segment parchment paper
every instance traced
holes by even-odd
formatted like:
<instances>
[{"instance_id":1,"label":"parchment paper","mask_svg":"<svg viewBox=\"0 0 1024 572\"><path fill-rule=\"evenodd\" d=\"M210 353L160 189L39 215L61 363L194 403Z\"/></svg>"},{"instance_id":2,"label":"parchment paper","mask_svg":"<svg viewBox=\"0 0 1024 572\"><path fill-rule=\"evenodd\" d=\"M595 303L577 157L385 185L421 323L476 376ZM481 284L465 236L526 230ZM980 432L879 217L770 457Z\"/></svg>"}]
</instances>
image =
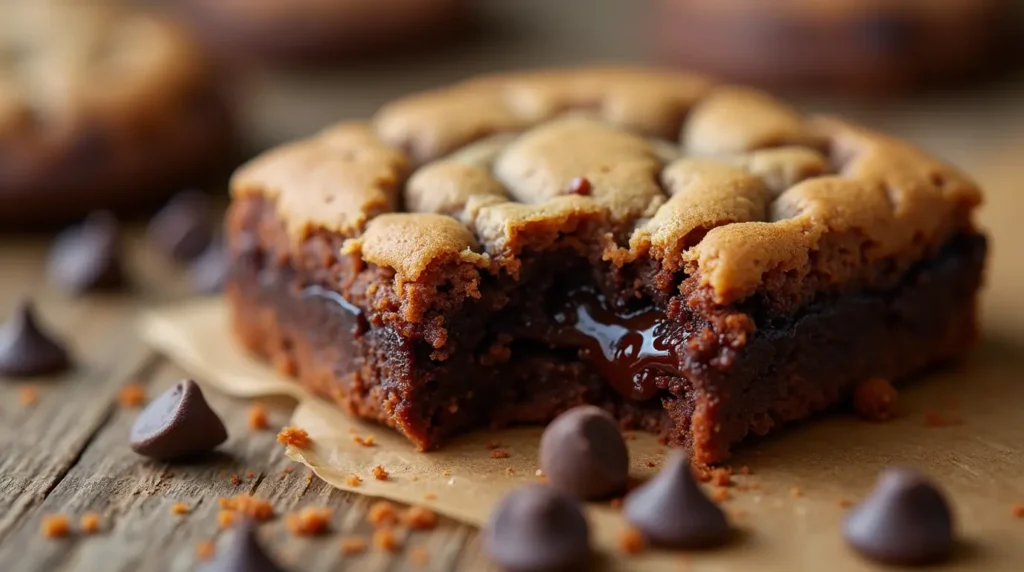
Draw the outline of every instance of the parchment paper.
<instances>
[{"instance_id":1,"label":"parchment paper","mask_svg":"<svg viewBox=\"0 0 1024 572\"><path fill-rule=\"evenodd\" d=\"M1024 264L1019 253L1024 235L1018 228L1024 202L1016 191L1024 168L1007 171L999 181L1013 181L1012 189L989 182L989 204L984 219L995 241L984 305L986 325L978 348L963 364L925 376L900 389L901 416L887 423L869 423L842 411L785 429L776 435L740 446L731 466L748 465L753 475L736 477L724 506L742 532L738 541L724 550L684 554L650 550L632 557L618 552L618 538L625 525L618 513L607 505L591 505L587 511L604 570L683 570L747 570L770 571L818 570L853 571L878 569L846 548L839 533L844 512L839 500L861 500L882 468L896 463L924 469L944 486L953 502L961 541L953 560L939 570L1024 571L1024 520L1010 514L1014 504L1024 502L1024 337L1021 326L1024 315ZM341 489L425 506L475 526L484 522L498 499L522 483L536 482L538 427L469 434L437 452L419 454L397 432L347 416L244 354L232 341L221 301L204 301L148 313L141 330L149 342L209 386L241 398L284 393L299 400L291 423L307 430L315 441L311 450L288 449L289 456L309 466L322 479ZM664 456L651 436L635 432L629 441L633 476L644 479L656 470ZM928 411L961 423L938 427L926 425ZM496 440L510 457L492 460L486 444ZM389 481L376 481L370 473L378 463L391 473ZM374 436L375 445L367 448L355 443L351 435ZM364 479L358 487L347 486L345 480L354 473Z\"/></svg>"}]
</instances>

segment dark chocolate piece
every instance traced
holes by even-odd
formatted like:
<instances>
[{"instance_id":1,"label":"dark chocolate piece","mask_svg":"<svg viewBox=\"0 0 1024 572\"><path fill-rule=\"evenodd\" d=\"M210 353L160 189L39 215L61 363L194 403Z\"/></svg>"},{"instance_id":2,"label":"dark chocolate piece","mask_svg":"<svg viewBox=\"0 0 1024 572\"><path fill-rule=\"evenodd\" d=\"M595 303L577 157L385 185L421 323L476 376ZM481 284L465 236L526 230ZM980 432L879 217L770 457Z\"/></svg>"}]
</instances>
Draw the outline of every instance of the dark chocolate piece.
<instances>
[{"instance_id":1,"label":"dark chocolate piece","mask_svg":"<svg viewBox=\"0 0 1024 572\"><path fill-rule=\"evenodd\" d=\"M197 258L190 269L190 279L193 292L197 294L214 294L222 291L227 278L228 270L228 263L226 250L223 244L218 241L211 244L202 255Z\"/></svg>"},{"instance_id":2,"label":"dark chocolate piece","mask_svg":"<svg viewBox=\"0 0 1024 572\"><path fill-rule=\"evenodd\" d=\"M595 406L581 406L569 410L558 417L546 428L540 443L540 466L552 485L581 499L596 499L606 497L624 490L628 479L629 459L628 452L617 422L610 414Z\"/></svg>"},{"instance_id":3,"label":"dark chocolate piece","mask_svg":"<svg viewBox=\"0 0 1024 572\"><path fill-rule=\"evenodd\" d=\"M628 521L639 529L650 542L657 545L678 548L704 548L720 544L730 537L732 530L722 509L707 497L694 477L687 456L678 452L672 455L658 475L629 494L624 501L624 513Z\"/></svg>"},{"instance_id":4,"label":"dark chocolate piece","mask_svg":"<svg viewBox=\"0 0 1024 572\"><path fill-rule=\"evenodd\" d=\"M125 281L120 255L120 233L118 221L114 215L105 211L92 212L81 224L63 230L57 237L51 249L47 265L47 273L51 281L70 293L79 294L92 291L117 289L123 286Z\"/></svg>"},{"instance_id":5,"label":"dark chocolate piece","mask_svg":"<svg viewBox=\"0 0 1024 572\"><path fill-rule=\"evenodd\" d=\"M140 414L131 429L130 438L132 449L139 454L161 460L170 460L211 451L227 439L227 432L221 420L207 403L199 387L194 381L186 379L179 382L152 401Z\"/></svg>"},{"instance_id":6,"label":"dark chocolate piece","mask_svg":"<svg viewBox=\"0 0 1024 572\"><path fill-rule=\"evenodd\" d=\"M167 255L177 260L186 261L193 260L204 252L213 240L213 227L211 223L211 210L209 198L202 192L195 190L186 190L178 193L152 218L147 229L147 237L154 246Z\"/></svg>"},{"instance_id":7,"label":"dark chocolate piece","mask_svg":"<svg viewBox=\"0 0 1024 572\"><path fill-rule=\"evenodd\" d=\"M919 565L937 562L949 557L953 543L953 516L944 494L925 476L913 470L902 468L891 468L884 472L869 497L851 511L845 520L843 532L846 542L866 557L885 563L900 565Z\"/></svg>"},{"instance_id":8,"label":"dark chocolate piece","mask_svg":"<svg viewBox=\"0 0 1024 572\"><path fill-rule=\"evenodd\" d=\"M484 532L485 547L492 560L504 569L514 572L550 572L567 570L586 569L585 565L590 553L588 524L577 501L570 496L554 488L542 485L529 485L514 491L506 496L492 514Z\"/></svg>"},{"instance_id":9,"label":"dark chocolate piece","mask_svg":"<svg viewBox=\"0 0 1024 572\"><path fill-rule=\"evenodd\" d=\"M39 326L32 303L28 300L23 300L11 316L0 328L0 375L23 377L56 373L68 369L72 362L65 347Z\"/></svg>"},{"instance_id":10,"label":"dark chocolate piece","mask_svg":"<svg viewBox=\"0 0 1024 572\"><path fill-rule=\"evenodd\" d=\"M201 572L283 572L283 568L277 565L264 550L257 539L255 523L247 519L239 523L229 534L229 538L218 547L212 560L205 563L199 568Z\"/></svg>"}]
</instances>

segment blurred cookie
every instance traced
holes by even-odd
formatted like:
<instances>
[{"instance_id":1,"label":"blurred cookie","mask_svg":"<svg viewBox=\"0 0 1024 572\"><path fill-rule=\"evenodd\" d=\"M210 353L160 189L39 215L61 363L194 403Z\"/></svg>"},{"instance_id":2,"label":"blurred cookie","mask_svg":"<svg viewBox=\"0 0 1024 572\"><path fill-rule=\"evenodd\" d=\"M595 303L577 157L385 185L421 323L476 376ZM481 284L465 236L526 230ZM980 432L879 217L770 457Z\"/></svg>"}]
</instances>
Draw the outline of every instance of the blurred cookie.
<instances>
[{"instance_id":1,"label":"blurred cookie","mask_svg":"<svg viewBox=\"0 0 1024 572\"><path fill-rule=\"evenodd\" d=\"M898 91L927 84L946 83L988 70L1009 59L1007 50L1014 20L1013 0L774 0L770 2L753 2L742 0L655 0L653 18L657 46L667 59L684 66L708 71L731 79L779 87L806 87L830 90L880 93Z\"/></svg>"},{"instance_id":2,"label":"blurred cookie","mask_svg":"<svg viewBox=\"0 0 1024 572\"><path fill-rule=\"evenodd\" d=\"M196 28L209 45L230 59L239 60L253 59L308 63L341 59L388 51L414 45L427 39L443 39L451 35L462 23L466 0L291 0L286 2L279 0L181 0L181 4Z\"/></svg>"},{"instance_id":3,"label":"blurred cookie","mask_svg":"<svg viewBox=\"0 0 1024 572\"><path fill-rule=\"evenodd\" d=\"M195 43L175 24L160 17L101 1L34 0L32 2L0 2L0 224L26 226L64 222L99 208L119 210L159 202L169 193L223 166L233 150L233 133L227 110L212 86L212 77Z\"/></svg>"}]
</instances>

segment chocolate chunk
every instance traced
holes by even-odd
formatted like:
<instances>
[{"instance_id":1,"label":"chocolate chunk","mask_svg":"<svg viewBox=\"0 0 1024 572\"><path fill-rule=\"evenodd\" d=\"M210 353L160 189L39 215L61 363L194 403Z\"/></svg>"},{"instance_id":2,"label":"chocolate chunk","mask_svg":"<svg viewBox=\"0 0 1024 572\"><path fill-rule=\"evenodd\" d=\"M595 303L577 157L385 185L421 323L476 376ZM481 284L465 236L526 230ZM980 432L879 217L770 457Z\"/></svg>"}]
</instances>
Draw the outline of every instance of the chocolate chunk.
<instances>
[{"instance_id":1,"label":"chocolate chunk","mask_svg":"<svg viewBox=\"0 0 1024 572\"><path fill-rule=\"evenodd\" d=\"M677 452L670 457L665 466L654 478L636 489L625 498L623 510L627 520L639 529L649 541L657 545L676 548L703 548L722 543L730 537L732 531L723 511L707 497L694 477L687 456Z\"/></svg>"},{"instance_id":2,"label":"chocolate chunk","mask_svg":"<svg viewBox=\"0 0 1024 572\"><path fill-rule=\"evenodd\" d=\"M577 501L567 494L551 487L542 485L529 485L514 491L506 496L492 514L484 532L485 547L491 559L506 570L517 572L536 572L586 569L584 565L590 553L588 524Z\"/></svg>"},{"instance_id":3,"label":"chocolate chunk","mask_svg":"<svg viewBox=\"0 0 1024 572\"><path fill-rule=\"evenodd\" d=\"M588 179L583 177L574 177L569 183L566 188L566 192L569 194L575 194L585 196L589 196L591 193L591 185Z\"/></svg>"},{"instance_id":4,"label":"chocolate chunk","mask_svg":"<svg viewBox=\"0 0 1024 572\"><path fill-rule=\"evenodd\" d=\"M550 423L544 432L540 444L540 466L552 485L581 499L595 499L609 496L623 490L627 484L629 463L628 451L617 423L606 411L594 406L580 406L565 412Z\"/></svg>"},{"instance_id":5,"label":"chocolate chunk","mask_svg":"<svg viewBox=\"0 0 1024 572\"><path fill-rule=\"evenodd\" d=\"M152 218L147 229L148 240L158 249L174 259L185 261L193 260L207 249L213 238L213 227L211 223L211 210L209 198L202 192L195 190L186 190L178 193Z\"/></svg>"},{"instance_id":6,"label":"chocolate chunk","mask_svg":"<svg viewBox=\"0 0 1024 572\"><path fill-rule=\"evenodd\" d=\"M179 382L152 401L140 414L131 429L130 440L132 449L139 454L161 460L170 460L211 451L227 439L227 432L221 420L209 406L195 381L185 379Z\"/></svg>"},{"instance_id":7,"label":"chocolate chunk","mask_svg":"<svg viewBox=\"0 0 1024 572\"><path fill-rule=\"evenodd\" d=\"M277 565L262 548L258 541L256 534L256 525L250 520L242 520L234 529L226 540L216 551L213 559L205 563L198 569L202 572L283 572L284 569Z\"/></svg>"},{"instance_id":8,"label":"chocolate chunk","mask_svg":"<svg viewBox=\"0 0 1024 572\"><path fill-rule=\"evenodd\" d=\"M869 497L849 513L844 524L844 535L846 542L863 555L881 562L899 565L919 565L937 562L949 556L953 543L953 516L943 493L924 475L910 469L894 468L884 472Z\"/></svg>"},{"instance_id":9,"label":"chocolate chunk","mask_svg":"<svg viewBox=\"0 0 1024 572\"><path fill-rule=\"evenodd\" d=\"M36 319L32 302L25 300L18 305L11 317L0 327L0 375L23 377L55 373L68 369L72 363L66 348L40 327Z\"/></svg>"},{"instance_id":10,"label":"chocolate chunk","mask_svg":"<svg viewBox=\"0 0 1024 572\"><path fill-rule=\"evenodd\" d=\"M228 259L226 250L222 242L216 241L209 246L206 250L193 264L190 271L190 279L193 292L199 294L214 294L222 291L227 278L228 270Z\"/></svg>"},{"instance_id":11,"label":"chocolate chunk","mask_svg":"<svg viewBox=\"0 0 1024 572\"><path fill-rule=\"evenodd\" d=\"M70 293L77 294L91 291L116 289L122 287L125 282L121 261L119 223L112 213L102 211L98 211L91 214L80 224L62 231L57 237L51 249L47 265L47 273L51 281Z\"/></svg>"}]
</instances>

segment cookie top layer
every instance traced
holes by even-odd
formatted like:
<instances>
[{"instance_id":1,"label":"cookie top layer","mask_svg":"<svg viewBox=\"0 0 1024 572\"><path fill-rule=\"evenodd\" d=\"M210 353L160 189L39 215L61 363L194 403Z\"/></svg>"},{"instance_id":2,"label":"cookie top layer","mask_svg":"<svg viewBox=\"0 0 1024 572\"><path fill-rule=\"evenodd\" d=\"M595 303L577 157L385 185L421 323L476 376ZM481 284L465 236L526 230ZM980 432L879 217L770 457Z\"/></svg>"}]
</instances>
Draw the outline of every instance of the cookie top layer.
<instances>
[{"instance_id":1,"label":"cookie top layer","mask_svg":"<svg viewBox=\"0 0 1024 572\"><path fill-rule=\"evenodd\" d=\"M102 0L69 2L61 0L33 0L0 3L0 139L23 138L59 139L87 124L108 129L144 130L151 124L169 120L168 113L205 83L205 71L202 59L187 36L171 22Z\"/></svg>"},{"instance_id":2,"label":"cookie top layer","mask_svg":"<svg viewBox=\"0 0 1024 572\"><path fill-rule=\"evenodd\" d=\"M896 271L940 246L952 233L970 227L970 212L980 201L979 189L965 175L905 143L837 119L804 116L766 94L688 74L635 69L581 69L488 76L387 104L370 122L339 124L313 137L269 151L241 168L232 179L234 197L258 195L271 200L297 243L313 232L328 231L348 237L342 252L395 271L396 287L419 280L433 266L457 264L517 276L523 254L567 247L598 254L605 263L621 266L651 261L661 270L685 272L721 304L736 302L765 289L817 289L864 280L882 264Z\"/></svg>"}]
</instances>

